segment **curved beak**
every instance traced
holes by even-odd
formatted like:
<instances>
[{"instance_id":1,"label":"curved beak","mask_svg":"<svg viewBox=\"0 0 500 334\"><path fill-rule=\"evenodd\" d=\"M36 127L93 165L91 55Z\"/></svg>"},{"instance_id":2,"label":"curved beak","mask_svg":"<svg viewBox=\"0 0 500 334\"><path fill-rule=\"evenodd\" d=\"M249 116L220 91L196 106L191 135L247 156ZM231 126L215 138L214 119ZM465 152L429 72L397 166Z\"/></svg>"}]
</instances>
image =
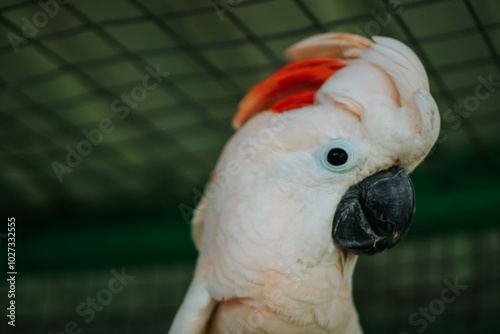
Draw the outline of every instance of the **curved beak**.
<instances>
[{"instance_id":1,"label":"curved beak","mask_svg":"<svg viewBox=\"0 0 500 334\"><path fill-rule=\"evenodd\" d=\"M342 247L352 253L359 254L371 255L393 247L397 244L408 231L415 213L415 193L410 179L402 168L394 166L386 170L378 172L368 177L359 183L349 188L341 200L335 213L332 234L334 240ZM380 229L386 232L386 235L382 235Z\"/></svg>"}]
</instances>

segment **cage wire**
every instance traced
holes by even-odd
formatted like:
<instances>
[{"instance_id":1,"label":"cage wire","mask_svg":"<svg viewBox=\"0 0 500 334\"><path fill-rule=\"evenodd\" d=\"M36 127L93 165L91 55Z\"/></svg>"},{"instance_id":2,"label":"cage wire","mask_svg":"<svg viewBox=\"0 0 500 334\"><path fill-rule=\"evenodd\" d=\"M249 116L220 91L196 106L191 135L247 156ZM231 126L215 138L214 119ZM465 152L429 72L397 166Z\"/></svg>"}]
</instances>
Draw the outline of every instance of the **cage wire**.
<instances>
[{"instance_id":1,"label":"cage wire","mask_svg":"<svg viewBox=\"0 0 500 334\"><path fill-rule=\"evenodd\" d=\"M498 282L500 278L500 232L494 230L471 237L464 235L439 238L408 240L399 251L382 253L375 257L360 258L354 278L354 300L359 312L362 326L366 333L420 333L470 333L471 329L478 333L497 333L500 326L498 311L500 306ZM23 322L22 327L32 333L48 333L63 329L67 322L75 321L83 333L166 333L188 287L194 268L194 262L173 264L159 264L146 267L127 267L126 273L135 277L120 293L113 295L110 302L87 324L90 315L81 316L76 312L80 304L87 304L86 297L96 298L112 277L111 269L83 270L61 273L46 273L23 279L20 283L19 304L24 305L19 316ZM457 293L450 290L449 285L458 286ZM85 312L87 306L80 309L81 314ZM423 323L426 318L426 313L430 320ZM427 313L420 312L427 308Z\"/></svg>"},{"instance_id":2,"label":"cage wire","mask_svg":"<svg viewBox=\"0 0 500 334\"><path fill-rule=\"evenodd\" d=\"M413 333L422 328L420 307L435 309L426 323L425 333L499 333L499 235L495 213L498 188L500 97L496 91L500 68L500 3L496 1L440 0L400 1L399 7L388 1L265 0L164 2L129 0L123 1L3 1L0 10L0 34L6 37L0 45L1 184L3 199L8 208L55 208L48 212L55 216L86 206L100 208L155 207L193 202L193 186L201 190L225 142L233 132L229 123L241 98L250 87L286 62L281 52L289 45L311 35L331 31L388 35L404 42L415 51L426 68L433 93L442 113L452 110L442 122L443 133L435 150L413 176L424 212L417 212L416 234L396 250L360 260L355 274L354 297L366 333ZM73 319L84 333L165 333L188 285L193 267L193 254L188 262L166 260L161 253L168 252L178 259L179 250L164 245L163 238L177 239L188 230L171 227L183 223L180 214L166 223L159 213L140 220L144 231L131 232L137 221L111 219L98 223L80 222L77 228L92 233L96 230L109 238L100 244L86 244L63 222L52 229L62 228L51 246L43 247L53 230L48 226L31 226L25 237L26 246L40 251L25 251L31 274L19 278L19 326L27 333L59 332ZM78 305L101 291L109 281L113 265L133 256L136 261L126 267L128 272L137 274L134 280L88 323L76 311ZM87 137L82 131L98 130L103 119L109 119L113 127L80 163L58 177L53 162L65 164L69 150L76 150ZM153 72L166 73L137 105L123 103L123 96L144 85L144 77ZM445 281L467 285L455 301L438 307ZM100 266L93 267L89 249L111 242L116 249L98 253ZM149 262L134 254L129 241L144 248ZM486 99L473 99L480 84L491 93ZM42 269L46 260L55 265ZM72 240L61 246L59 239ZM116 107L129 109L126 115ZM432 237L436 229L441 237Z\"/></svg>"}]
</instances>

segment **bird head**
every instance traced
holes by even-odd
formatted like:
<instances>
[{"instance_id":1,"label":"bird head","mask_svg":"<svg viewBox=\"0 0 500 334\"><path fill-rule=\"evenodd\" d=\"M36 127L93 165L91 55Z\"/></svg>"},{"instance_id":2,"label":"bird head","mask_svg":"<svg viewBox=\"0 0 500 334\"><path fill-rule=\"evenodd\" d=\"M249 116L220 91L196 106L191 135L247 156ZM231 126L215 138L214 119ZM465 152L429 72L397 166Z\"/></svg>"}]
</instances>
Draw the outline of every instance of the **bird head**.
<instances>
[{"instance_id":1,"label":"bird head","mask_svg":"<svg viewBox=\"0 0 500 334\"><path fill-rule=\"evenodd\" d=\"M423 66L411 49L396 40L384 37L373 37L373 41L350 34L324 34L307 39L289 48L285 54L292 62L252 88L242 101L238 112L233 119L233 125L239 129L232 141L225 149L239 163L243 187L239 192L249 193L251 188L258 194L249 201L261 210L262 219L283 215L296 222L281 225L270 220L260 231L265 235L275 233L292 233L308 247L308 239L327 234L333 236L334 245L355 254L373 254L392 247L400 241L408 231L415 212L415 193L408 175L427 155L436 141L439 132L440 120L437 107L429 92L429 83Z\"/></svg>"}]
</instances>

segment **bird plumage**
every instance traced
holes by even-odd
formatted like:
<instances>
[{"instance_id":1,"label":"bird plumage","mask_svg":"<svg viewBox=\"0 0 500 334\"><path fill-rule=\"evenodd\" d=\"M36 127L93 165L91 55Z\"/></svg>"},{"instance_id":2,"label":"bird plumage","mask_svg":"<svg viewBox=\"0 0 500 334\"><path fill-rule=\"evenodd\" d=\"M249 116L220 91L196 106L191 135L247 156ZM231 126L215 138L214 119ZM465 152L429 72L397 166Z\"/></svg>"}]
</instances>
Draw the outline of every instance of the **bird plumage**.
<instances>
[{"instance_id":1,"label":"bird plumage","mask_svg":"<svg viewBox=\"0 0 500 334\"><path fill-rule=\"evenodd\" d=\"M434 101L428 92L428 83L424 68L411 50L399 42L388 38L375 37L374 42L349 34L324 34L301 42L289 49L287 54L294 62L275 74L286 85L276 88L270 79L254 87L243 101L234 121L238 130L226 145L216 166L214 179L209 184L193 218L193 235L199 254L193 280L169 332L173 334L184 333L362 333L352 298L352 276L357 256L348 252L332 241L332 223L337 205L349 188L377 172L396 165L409 173L421 162L436 140L439 129L439 115ZM340 138L358 147L360 156L355 168L341 173L334 173L320 166L315 156L321 147ZM329 75L318 75L317 70L323 65ZM303 68L314 68L309 74ZM323 58L336 57L334 62Z\"/></svg>"}]
</instances>

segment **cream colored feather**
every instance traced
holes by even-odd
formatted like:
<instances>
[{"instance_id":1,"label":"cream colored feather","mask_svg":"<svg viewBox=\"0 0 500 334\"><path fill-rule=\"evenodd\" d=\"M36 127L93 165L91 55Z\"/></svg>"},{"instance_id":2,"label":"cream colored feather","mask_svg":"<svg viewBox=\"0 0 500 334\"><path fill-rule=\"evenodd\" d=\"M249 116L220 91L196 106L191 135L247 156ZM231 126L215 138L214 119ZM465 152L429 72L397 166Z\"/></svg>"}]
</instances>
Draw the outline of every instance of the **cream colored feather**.
<instances>
[{"instance_id":1,"label":"cream colored feather","mask_svg":"<svg viewBox=\"0 0 500 334\"><path fill-rule=\"evenodd\" d=\"M373 43L361 37L347 34L325 34L299 43L288 50L287 55L293 59L322 55L333 55L348 60L349 64L334 75L319 89L314 105L280 113L262 112L252 118L236 132L225 147L215 169L215 175L230 175L226 183L216 179L210 183L193 219L193 232L199 256L193 280L170 330L170 334L255 333L334 333L353 334L361 332L351 293L352 275L357 257L339 248L331 241L332 221L337 204L348 188L375 172L398 164L410 172L421 162L436 140L439 130L439 117L436 105L428 92L428 83L424 68L414 53L400 42L384 37L375 37ZM314 155L321 145L335 138L345 138L359 144L361 157L355 172L337 176L317 167Z\"/></svg>"}]
</instances>

